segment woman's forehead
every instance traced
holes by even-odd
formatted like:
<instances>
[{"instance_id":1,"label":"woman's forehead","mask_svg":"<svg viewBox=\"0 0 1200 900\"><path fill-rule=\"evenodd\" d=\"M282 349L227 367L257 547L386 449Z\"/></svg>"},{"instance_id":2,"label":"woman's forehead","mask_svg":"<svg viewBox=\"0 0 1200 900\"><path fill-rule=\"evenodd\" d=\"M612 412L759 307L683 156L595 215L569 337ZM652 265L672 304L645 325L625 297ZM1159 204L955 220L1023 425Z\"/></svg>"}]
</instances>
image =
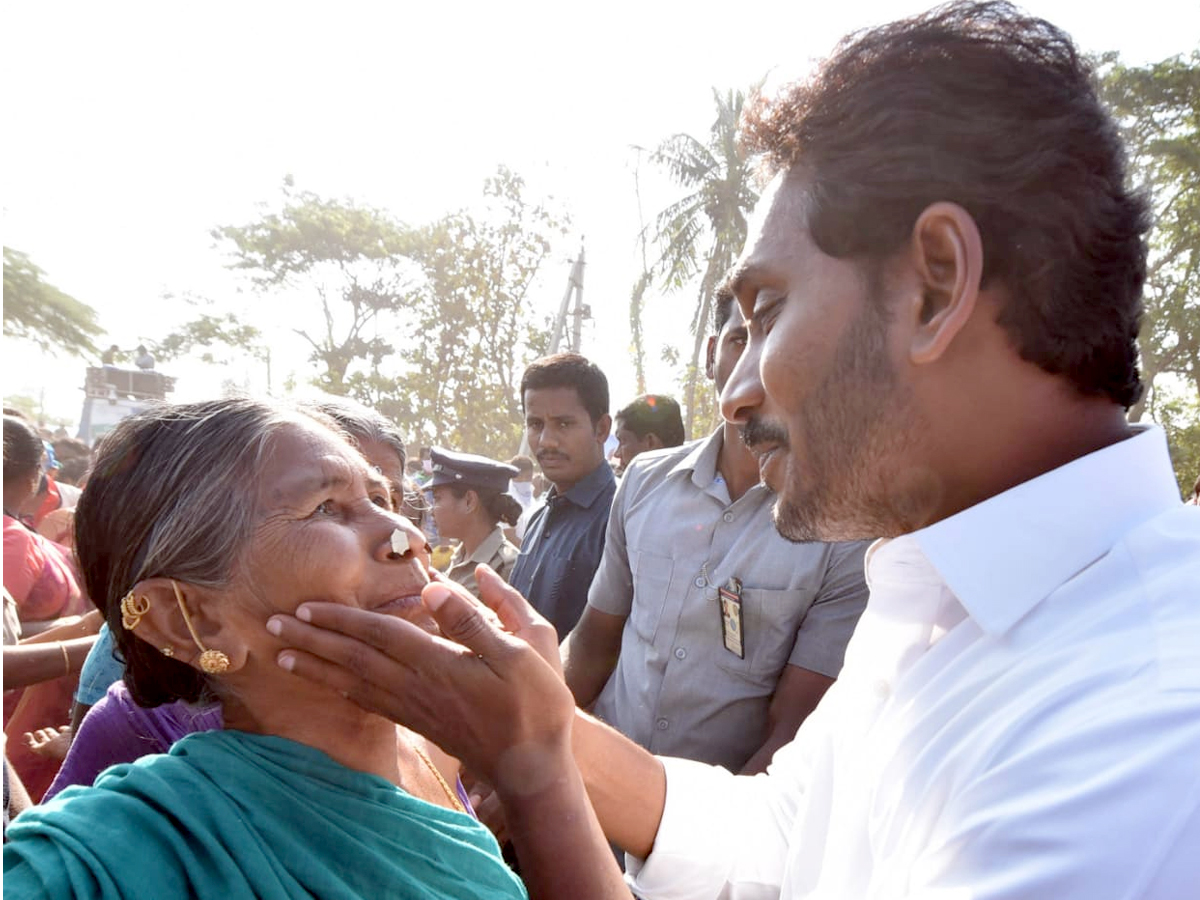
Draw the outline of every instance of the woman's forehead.
<instances>
[{"instance_id":1,"label":"woman's forehead","mask_svg":"<svg viewBox=\"0 0 1200 900\"><path fill-rule=\"evenodd\" d=\"M272 437L259 472L260 494L269 501L276 498L284 499L293 493L372 477L365 462L345 440L317 423L300 420L282 425Z\"/></svg>"}]
</instances>

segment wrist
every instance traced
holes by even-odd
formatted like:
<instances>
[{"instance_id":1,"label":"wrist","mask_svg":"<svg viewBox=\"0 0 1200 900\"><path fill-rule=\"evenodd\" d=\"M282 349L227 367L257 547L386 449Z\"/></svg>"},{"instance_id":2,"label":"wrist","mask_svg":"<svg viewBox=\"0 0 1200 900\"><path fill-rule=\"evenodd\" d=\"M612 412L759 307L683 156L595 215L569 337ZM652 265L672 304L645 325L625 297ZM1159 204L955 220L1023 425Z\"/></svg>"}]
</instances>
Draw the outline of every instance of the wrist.
<instances>
[{"instance_id":1,"label":"wrist","mask_svg":"<svg viewBox=\"0 0 1200 900\"><path fill-rule=\"evenodd\" d=\"M500 754L490 775L490 782L506 807L509 803L533 799L540 795L558 790L578 775L571 749L570 728L567 732L548 742L530 742L513 745Z\"/></svg>"}]
</instances>

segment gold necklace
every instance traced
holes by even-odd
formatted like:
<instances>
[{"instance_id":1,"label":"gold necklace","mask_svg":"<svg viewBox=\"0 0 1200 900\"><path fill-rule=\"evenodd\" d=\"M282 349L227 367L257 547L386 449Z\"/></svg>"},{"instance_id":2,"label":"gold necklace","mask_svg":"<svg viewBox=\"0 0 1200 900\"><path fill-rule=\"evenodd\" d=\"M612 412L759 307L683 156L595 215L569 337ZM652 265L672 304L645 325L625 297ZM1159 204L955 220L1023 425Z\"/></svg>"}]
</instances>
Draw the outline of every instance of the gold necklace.
<instances>
[{"instance_id":1,"label":"gold necklace","mask_svg":"<svg viewBox=\"0 0 1200 900\"><path fill-rule=\"evenodd\" d=\"M428 756L416 743L410 739L409 744L440 785L453 808L459 812L466 813L465 808L457 794L449 785L441 773Z\"/></svg>"}]
</instances>

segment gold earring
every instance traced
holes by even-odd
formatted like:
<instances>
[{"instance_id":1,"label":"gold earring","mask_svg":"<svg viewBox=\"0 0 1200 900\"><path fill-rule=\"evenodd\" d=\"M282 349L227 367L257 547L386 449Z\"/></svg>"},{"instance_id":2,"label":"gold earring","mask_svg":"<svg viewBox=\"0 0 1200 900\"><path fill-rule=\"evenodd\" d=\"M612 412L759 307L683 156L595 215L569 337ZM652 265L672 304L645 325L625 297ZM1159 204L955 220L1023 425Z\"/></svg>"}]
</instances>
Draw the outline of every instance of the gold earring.
<instances>
[{"instance_id":1,"label":"gold earring","mask_svg":"<svg viewBox=\"0 0 1200 900\"><path fill-rule=\"evenodd\" d=\"M173 579L171 582L186 625L196 645L201 652L198 662L201 669L208 674L222 674L230 668L230 660L224 652L206 648L200 640L193 626L178 584Z\"/></svg>"},{"instance_id":2,"label":"gold earring","mask_svg":"<svg viewBox=\"0 0 1200 900\"><path fill-rule=\"evenodd\" d=\"M122 624L125 629L131 631L136 628L142 618L150 609L150 601L148 597L135 595L132 589L121 600L120 607L122 618Z\"/></svg>"},{"instance_id":3,"label":"gold earring","mask_svg":"<svg viewBox=\"0 0 1200 900\"><path fill-rule=\"evenodd\" d=\"M169 646L165 646L160 650L165 657L172 658L175 656L173 647Z\"/></svg>"}]
</instances>

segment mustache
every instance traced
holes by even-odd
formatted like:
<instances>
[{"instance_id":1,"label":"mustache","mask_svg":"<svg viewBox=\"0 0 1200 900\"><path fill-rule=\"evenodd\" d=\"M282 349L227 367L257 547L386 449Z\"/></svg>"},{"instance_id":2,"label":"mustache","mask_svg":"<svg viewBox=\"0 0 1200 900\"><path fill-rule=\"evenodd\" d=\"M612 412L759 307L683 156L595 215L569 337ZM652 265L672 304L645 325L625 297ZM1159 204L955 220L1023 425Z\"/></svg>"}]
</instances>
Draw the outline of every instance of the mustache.
<instances>
[{"instance_id":1,"label":"mustache","mask_svg":"<svg viewBox=\"0 0 1200 900\"><path fill-rule=\"evenodd\" d=\"M557 451L538 451L536 454L536 459L540 462L544 459L557 459L564 460L568 458L567 455Z\"/></svg>"},{"instance_id":2,"label":"mustache","mask_svg":"<svg viewBox=\"0 0 1200 900\"><path fill-rule=\"evenodd\" d=\"M766 420L759 416L754 415L739 429L744 444L751 449L764 444L770 444L775 445L782 449L789 449L789 443L785 429L778 423Z\"/></svg>"}]
</instances>

